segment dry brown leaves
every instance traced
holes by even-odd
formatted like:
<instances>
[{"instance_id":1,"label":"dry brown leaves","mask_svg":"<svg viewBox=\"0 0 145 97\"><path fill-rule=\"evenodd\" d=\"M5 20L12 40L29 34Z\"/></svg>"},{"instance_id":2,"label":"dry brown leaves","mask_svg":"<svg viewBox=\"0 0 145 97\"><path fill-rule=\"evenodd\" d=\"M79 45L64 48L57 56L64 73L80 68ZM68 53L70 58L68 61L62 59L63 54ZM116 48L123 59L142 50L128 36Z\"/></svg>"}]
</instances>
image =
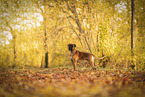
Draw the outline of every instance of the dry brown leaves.
<instances>
[{"instance_id":1,"label":"dry brown leaves","mask_svg":"<svg viewBox=\"0 0 145 97\"><path fill-rule=\"evenodd\" d=\"M54 69L36 70L38 71L30 70L15 70L1 71L0 74L0 97L34 97L67 97L71 97L75 96L80 97L145 97L145 71L131 71L111 70L93 70L85 69L74 71L72 69L68 68L57 68L59 69Z\"/></svg>"}]
</instances>

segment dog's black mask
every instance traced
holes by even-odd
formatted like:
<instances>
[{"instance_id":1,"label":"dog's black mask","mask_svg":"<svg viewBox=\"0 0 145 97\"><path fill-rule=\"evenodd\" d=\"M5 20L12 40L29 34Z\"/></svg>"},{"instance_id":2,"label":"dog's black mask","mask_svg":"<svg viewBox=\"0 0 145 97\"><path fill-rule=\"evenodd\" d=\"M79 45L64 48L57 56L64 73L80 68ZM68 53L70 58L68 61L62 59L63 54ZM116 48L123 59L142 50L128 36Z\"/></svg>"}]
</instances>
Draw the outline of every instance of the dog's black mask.
<instances>
[{"instance_id":1,"label":"dog's black mask","mask_svg":"<svg viewBox=\"0 0 145 97\"><path fill-rule=\"evenodd\" d=\"M73 48L77 46L74 44L68 44L68 49L69 51L73 51Z\"/></svg>"},{"instance_id":2,"label":"dog's black mask","mask_svg":"<svg viewBox=\"0 0 145 97\"><path fill-rule=\"evenodd\" d=\"M69 51L73 51L73 45L69 45L68 48Z\"/></svg>"}]
</instances>

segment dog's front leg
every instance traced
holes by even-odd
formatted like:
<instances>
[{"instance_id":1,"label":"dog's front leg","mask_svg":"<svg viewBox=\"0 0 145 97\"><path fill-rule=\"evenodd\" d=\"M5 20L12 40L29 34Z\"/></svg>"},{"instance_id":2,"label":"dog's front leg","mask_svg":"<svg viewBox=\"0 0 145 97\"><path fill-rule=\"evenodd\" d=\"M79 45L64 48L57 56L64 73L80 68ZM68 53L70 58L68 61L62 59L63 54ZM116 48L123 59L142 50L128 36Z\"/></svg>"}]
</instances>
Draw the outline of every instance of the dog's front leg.
<instances>
[{"instance_id":1,"label":"dog's front leg","mask_svg":"<svg viewBox=\"0 0 145 97\"><path fill-rule=\"evenodd\" d=\"M72 60L74 71L76 70L76 66L77 62L76 60Z\"/></svg>"}]
</instances>

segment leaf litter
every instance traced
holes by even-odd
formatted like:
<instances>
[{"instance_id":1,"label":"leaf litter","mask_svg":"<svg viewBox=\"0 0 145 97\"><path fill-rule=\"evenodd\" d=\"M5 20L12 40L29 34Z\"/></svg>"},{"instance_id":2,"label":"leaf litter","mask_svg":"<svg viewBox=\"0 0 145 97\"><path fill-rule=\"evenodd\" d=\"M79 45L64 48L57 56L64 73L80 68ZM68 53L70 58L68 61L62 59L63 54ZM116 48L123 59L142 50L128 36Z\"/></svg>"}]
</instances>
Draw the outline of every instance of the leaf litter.
<instances>
[{"instance_id":1,"label":"leaf litter","mask_svg":"<svg viewBox=\"0 0 145 97\"><path fill-rule=\"evenodd\" d=\"M1 71L0 76L0 97L22 97L26 96L31 97L75 97L126 97L145 97L145 71L133 71L127 70L129 71L115 70L98 70L80 69L76 71L71 70L73 69L67 68L55 68L51 69L37 70L35 71L30 69L24 70L9 70Z\"/></svg>"}]
</instances>

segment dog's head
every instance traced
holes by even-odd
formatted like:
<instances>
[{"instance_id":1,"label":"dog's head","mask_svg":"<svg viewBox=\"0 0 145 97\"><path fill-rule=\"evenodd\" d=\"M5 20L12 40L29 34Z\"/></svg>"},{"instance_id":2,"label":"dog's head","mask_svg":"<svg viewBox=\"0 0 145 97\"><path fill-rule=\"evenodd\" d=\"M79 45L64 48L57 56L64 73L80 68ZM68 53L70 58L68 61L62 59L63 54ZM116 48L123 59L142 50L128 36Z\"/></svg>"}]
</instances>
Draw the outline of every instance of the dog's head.
<instances>
[{"instance_id":1,"label":"dog's head","mask_svg":"<svg viewBox=\"0 0 145 97\"><path fill-rule=\"evenodd\" d=\"M75 49L76 45L71 43L69 44L68 45L68 49L69 51L73 51Z\"/></svg>"}]
</instances>

